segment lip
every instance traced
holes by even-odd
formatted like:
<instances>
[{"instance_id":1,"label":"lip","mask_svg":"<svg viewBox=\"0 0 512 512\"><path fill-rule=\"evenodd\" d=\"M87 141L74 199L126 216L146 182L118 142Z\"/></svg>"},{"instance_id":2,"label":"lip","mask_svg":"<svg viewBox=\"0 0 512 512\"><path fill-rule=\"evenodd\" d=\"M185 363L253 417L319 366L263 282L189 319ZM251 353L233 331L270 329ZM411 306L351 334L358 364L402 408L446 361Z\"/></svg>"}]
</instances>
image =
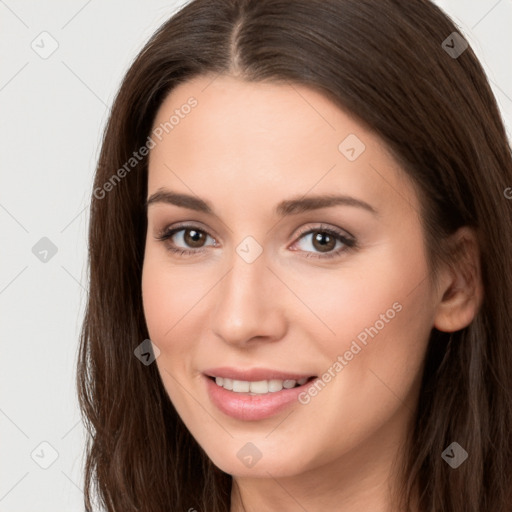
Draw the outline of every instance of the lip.
<instances>
[{"instance_id":1,"label":"lip","mask_svg":"<svg viewBox=\"0 0 512 512\"><path fill-rule=\"evenodd\" d=\"M243 421L257 421L272 417L295 404L298 405L298 396L313 383L315 379L311 379L301 386L290 389L282 389L281 391L258 395L252 395L248 393L239 393L227 390L220 386L219 387L209 375L203 374L207 393L212 403L223 413L233 418ZM258 377L248 378L248 372L239 370L234 373L231 368L228 373L218 374L215 376L230 378L230 374L240 376L235 380L250 380L248 381L279 379L281 380L303 378L308 376L278 372L271 373L267 370L252 371L251 375L258 375Z\"/></svg>"},{"instance_id":2,"label":"lip","mask_svg":"<svg viewBox=\"0 0 512 512\"><path fill-rule=\"evenodd\" d=\"M219 367L205 370L203 373L208 376L213 377L220 377L246 381L256 381L277 379L278 380L299 380L302 378L309 378L315 375L312 373L308 374L290 373L272 369L262 368L243 369L231 367Z\"/></svg>"}]
</instances>

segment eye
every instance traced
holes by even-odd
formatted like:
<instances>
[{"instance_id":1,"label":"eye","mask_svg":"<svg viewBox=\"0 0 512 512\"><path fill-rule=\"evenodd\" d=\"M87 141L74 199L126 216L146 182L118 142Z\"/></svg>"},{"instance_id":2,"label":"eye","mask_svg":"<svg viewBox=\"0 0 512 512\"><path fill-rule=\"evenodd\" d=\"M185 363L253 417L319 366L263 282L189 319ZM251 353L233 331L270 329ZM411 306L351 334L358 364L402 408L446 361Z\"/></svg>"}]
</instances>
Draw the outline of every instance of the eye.
<instances>
[{"instance_id":1,"label":"eye","mask_svg":"<svg viewBox=\"0 0 512 512\"><path fill-rule=\"evenodd\" d=\"M299 246L299 250L305 253L304 257L327 258L335 257L357 247L355 238L340 229L323 225L312 228L307 227L300 231L298 241L291 247ZM168 250L181 256L192 255L205 252L208 246L213 247L217 246L216 240L203 229L193 225L183 225L171 228L165 228L154 238L165 243ZM207 244L208 239L214 243Z\"/></svg>"},{"instance_id":2,"label":"eye","mask_svg":"<svg viewBox=\"0 0 512 512\"><path fill-rule=\"evenodd\" d=\"M166 228L155 237L158 240L166 243L167 249L174 253L181 255L185 255L196 254L204 251L206 246L206 242L209 238L214 241L213 247L216 245L214 239L204 230L192 225L185 225L170 229Z\"/></svg>"},{"instance_id":3,"label":"eye","mask_svg":"<svg viewBox=\"0 0 512 512\"><path fill-rule=\"evenodd\" d=\"M312 228L303 230L299 235L299 240L293 244L299 246L300 250L306 252L305 257L327 258L336 257L342 253L355 248L356 244L355 238L336 228L322 225Z\"/></svg>"}]
</instances>

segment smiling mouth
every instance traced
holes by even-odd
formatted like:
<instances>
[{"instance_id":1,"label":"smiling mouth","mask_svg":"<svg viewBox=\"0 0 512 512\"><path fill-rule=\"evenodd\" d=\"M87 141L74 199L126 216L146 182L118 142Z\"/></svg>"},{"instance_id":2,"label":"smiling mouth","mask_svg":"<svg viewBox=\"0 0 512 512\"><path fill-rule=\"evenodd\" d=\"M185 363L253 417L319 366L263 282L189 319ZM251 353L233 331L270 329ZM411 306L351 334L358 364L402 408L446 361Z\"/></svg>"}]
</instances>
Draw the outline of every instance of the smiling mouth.
<instances>
[{"instance_id":1,"label":"smiling mouth","mask_svg":"<svg viewBox=\"0 0 512 512\"><path fill-rule=\"evenodd\" d=\"M283 380L277 379L253 381L246 381L220 377L207 376L209 379L216 383L216 385L232 392L253 395L262 395L279 392L285 389L291 389L303 386L307 384L318 377L315 376L305 377L298 380L290 379Z\"/></svg>"}]
</instances>

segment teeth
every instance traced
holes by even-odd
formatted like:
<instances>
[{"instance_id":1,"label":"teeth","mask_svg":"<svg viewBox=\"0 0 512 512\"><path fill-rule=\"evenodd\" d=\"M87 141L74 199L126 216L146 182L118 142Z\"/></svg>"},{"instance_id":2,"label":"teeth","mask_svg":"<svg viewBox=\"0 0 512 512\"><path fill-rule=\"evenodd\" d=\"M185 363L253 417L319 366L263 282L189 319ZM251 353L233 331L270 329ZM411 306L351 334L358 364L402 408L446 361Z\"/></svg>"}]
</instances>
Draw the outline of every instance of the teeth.
<instances>
[{"instance_id":1,"label":"teeth","mask_svg":"<svg viewBox=\"0 0 512 512\"><path fill-rule=\"evenodd\" d=\"M250 382L246 381L233 380L232 386L233 388L232 390L235 392L249 392L250 390Z\"/></svg>"},{"instance_id":2,"label":"teeth","mask_svg":"<svg viewBox=\"0 0 512 512\"><path fill-rule=\"evenodd\" d=\"M257 381L244 381L219 377L215 377L215 381L217 385L233 392L257 394L264 394L281 391L283 389L293 389L297 384L300 386L306 383L308 379L307 377L296 380L291 379L281 380L276 379Z\"/></svg>"},{"instance_id":3,"label":"teeth","mask_svg":"<svg viewBox=\"0 0 512 512\"><path fill-rule=\"evenodd\" d=\"M283 388L283 382L279 380L270 380L268 384L268 391L271 392L277 392L282 390Z\"/></svg>"},{"instance_id":4,"label":"teeth","mask_svg":"<svg viewBox=\"0 0 512 512\"><path fill-rule=\"evenodd\" d=\"M269 385L268 381L264 380L262 381L250 382L250 392L252 393L261 394L265 394L269 392Z\"/></svg>"}]
</instances>

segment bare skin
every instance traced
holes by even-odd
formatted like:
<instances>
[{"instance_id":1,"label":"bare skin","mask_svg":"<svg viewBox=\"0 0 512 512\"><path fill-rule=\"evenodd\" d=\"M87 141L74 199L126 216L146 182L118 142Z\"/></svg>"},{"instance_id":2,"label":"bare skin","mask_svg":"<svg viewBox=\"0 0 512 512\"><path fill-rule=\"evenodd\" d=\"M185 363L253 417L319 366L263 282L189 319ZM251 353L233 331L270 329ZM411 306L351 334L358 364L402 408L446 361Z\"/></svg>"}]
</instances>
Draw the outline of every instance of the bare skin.
<instances>
[{"instance_id":1,"label":"bare skin","mask_svg":"<svg viewBox=\"0 0 512 512\"><path fill-rule=\"evenodd\" d=\"M195 439L217 466L234 477L231 512L309 511L314 512L329 510L385 512L395 510L391 491L397 482L396 466L417 402L424 357L431 328L452 332L469 325L482 301L474 233L463 227L455 238L467 241L467 259L476 271L472 280L460 269L442 268L436 287L431 284L419 214L419 199L412 184L386 150L378 137L319 93L301 85L249 83L229 76L199 77L174 89L160 108L154 126L163 123L193 95L198 103L150 152L147 198L164 189L208 201L214 213L201 212L159 200L148 205L148 226L142 284L144 310L151 339L160 350L157 365L170 399ZM297 402L272 417L255 421L244 421L225 414L212 403L206 391L204 369L220 366L273 369L322 376L331 368L331 380L306 403ZM340 194L366 202L374 211L352 204L339 204L281 216L273 210L280 201ZM236 454L249 441L257 447L262 458L250 468ZM366 146L361 154L345 152L337 147L351 133ZM361 344L357 355L345 355L372 325L378 332ZM243 241L248 252L262 248L261 254L249 264L236 250ZM164 231L182 224L190 226L164 241L155 238ZM340 355L344 361L341 372L332 368ZM170 247L192 251L182 255L171 252ZM344 243L356 239L353 248Z\"/></svg>"}]
</instances>

